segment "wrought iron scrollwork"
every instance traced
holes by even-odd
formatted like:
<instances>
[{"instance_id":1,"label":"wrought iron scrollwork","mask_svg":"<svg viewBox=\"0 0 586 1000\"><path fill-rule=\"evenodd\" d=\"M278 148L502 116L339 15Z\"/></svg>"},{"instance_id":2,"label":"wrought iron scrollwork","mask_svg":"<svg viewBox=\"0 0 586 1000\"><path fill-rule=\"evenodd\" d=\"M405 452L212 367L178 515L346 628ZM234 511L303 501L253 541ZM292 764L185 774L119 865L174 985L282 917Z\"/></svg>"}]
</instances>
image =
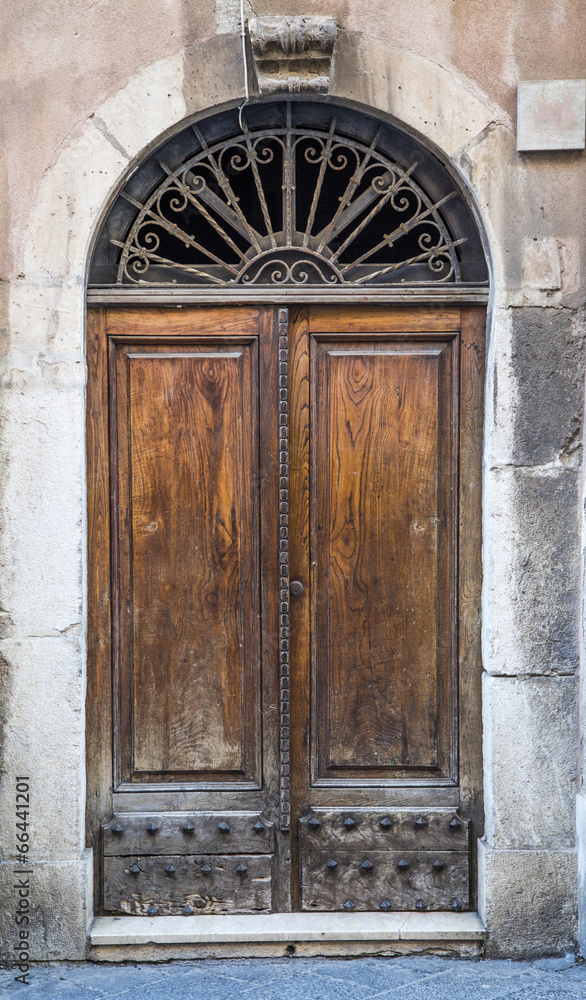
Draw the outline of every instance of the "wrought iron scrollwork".
<instances>
[{"instance_id":1,"label":"wrought iron scrollwork","mask_svg":"<svg viewBox=\"0 0 586 1000\"><path fill-rule=\"evenodd\" d=\"M444 208L461 193L455 189L433 199L418 176L419 164L415 158L407 167L394 160L382 140L383 124L368 142L340 126L334 107L328 122L302 123L287 102L285 114L272 125L248 111L242 115L241 130L226 137L205 137L203 124L189 127L194 152L183 156L179 166L172 167L161 156L157 168L158 179L148 196L136 197L129 185L120 196L136 210L121 239L110 236L110 243L119 249L116 284L128 285L280 286L285 285L368 286L396 284L462 283L460 247L469 237L454 237Z\"/></svg>"}]
</instances>

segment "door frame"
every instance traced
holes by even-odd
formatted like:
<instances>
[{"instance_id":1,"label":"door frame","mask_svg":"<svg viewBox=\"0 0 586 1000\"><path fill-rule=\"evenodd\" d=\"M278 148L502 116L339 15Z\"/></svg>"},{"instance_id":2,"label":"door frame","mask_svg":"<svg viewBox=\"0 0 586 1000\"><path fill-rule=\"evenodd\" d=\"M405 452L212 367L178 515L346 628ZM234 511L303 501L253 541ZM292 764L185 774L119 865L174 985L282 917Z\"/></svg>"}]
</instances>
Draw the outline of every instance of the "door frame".
<instances>
[{"instance_id":1,"label":"door frame","mask_svg":"<svg viewBox=\"0 0 586 1000\"><path fill-rule=\"evenodd\" d=\"M458 294L442 289L439 294L384 294L384 308L392 311L403 332L414 332L413 317L432 310L436 329L438 312L444 316L445 330L457 328L461 333L459 374L460 386L460 425L458 431L458 616L457 625L460 802L472 820L473 842L483 834L480 618L482 578L482 454L486 319L485 292ZM112 792L111 589L108 381L106 310L109 305L159 305L171 310L210 303L230 307L225 292L209 293L138 290L101 289L88 293L87 346L88 374L86 424L88 547L87 601L88 609L86 724L87 795L86 800L87 846L94 848L95 900L101 899L100 827L104 817L111 813ZM269 290L267 295L233 297L238 305L299 305L309 301L330 302L330 309L352 301L363 316L383 303L383 296L320 291L301 294L294 289ZM472 849L470 874L473 901L477 890L476 856ZM427 327L419 321L418 330L423 333Z\"/></svg>"}]
</instances>

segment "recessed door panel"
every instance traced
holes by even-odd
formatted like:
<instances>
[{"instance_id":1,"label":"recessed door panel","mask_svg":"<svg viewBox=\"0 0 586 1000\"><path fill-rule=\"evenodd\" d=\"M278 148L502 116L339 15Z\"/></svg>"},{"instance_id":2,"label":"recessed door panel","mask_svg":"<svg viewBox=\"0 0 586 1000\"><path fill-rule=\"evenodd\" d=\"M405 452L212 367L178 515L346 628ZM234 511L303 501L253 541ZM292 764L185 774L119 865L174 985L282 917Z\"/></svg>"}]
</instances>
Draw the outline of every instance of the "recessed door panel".
<instances>
[{"instance_id":1,"label":"recessed door panel","mask_svg":"<svg viewBox=\"0 0 586 1000\"><path fill-rule=\"evenodd\" d=\"M88 326L89 582L89 828L97 862L95 888L101 911L149 916L315 910L461 910L475 906L473 843L482 833L479 665L480 524L479 495L482 417L483 313L473 308L273 306L116 309L91 312Z\"/></svg>"},{"instance_id":2,"label":"recessed door panel","mask_svg":"<svg viewBox=\"0 0 586 1000\"><path fill-rule=\"evenodd\" d=\"M314 422L313 473L315 648L313 663L315 702L314 777L335 780L403 778L408 775L450 776L450 679L454 662L453 625L450 615L454 585L451 554L454 544L453 494L455 483L453 436L452 340L442 343L399 342L385 337L370 342L314 340L313 361Z\"/></svg>"},{"instance_id":3,"label":"recessed door panel","mask_svg":"<svg viewBox=\"0 0 586 1000\"><path fill-rule=\"evenodd\" d=\"M134 781L162 775L254 780L258 762L259 650L257 623L259 614L257 468L257 365L255 344L220 344L116 346L116 428L120 585L120 677L123 729L122 768Z\"/></svg>"}]
</instances>

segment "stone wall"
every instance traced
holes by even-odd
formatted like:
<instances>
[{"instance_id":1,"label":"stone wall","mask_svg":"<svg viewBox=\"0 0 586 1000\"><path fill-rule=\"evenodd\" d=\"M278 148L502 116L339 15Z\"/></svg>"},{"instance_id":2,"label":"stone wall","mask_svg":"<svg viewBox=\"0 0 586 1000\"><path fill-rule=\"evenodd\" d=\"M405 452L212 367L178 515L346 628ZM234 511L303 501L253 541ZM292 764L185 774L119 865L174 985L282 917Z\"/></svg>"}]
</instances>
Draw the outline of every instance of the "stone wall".
<instances>
[{"instance_id":1,"label":"stone wall","mask_svg":"<svg viewBox=\"0 0 586 1000\"><path fill-rule=\"evenodd\" d=\"M515 956L562 952L575 945L577 930L576 784L583 772L580 743L582 433L586 254L586 160L584 152L516 153L514 118L518 79L584 78L586 10L581 0L368 0L300 4L255 0L255 13L329 13L340 27L332 66L332 93L389 112L442 153L460 173L480 212L492 266L484 468L484 575L483 625L486 833L479 847L481 909L489 927L488 953ZM14 779L30 772L33 783L31 850L36 879L34 957L79 958L85 954L86 926L91 917L91 857L84 845L84 718L85 668L84 285L91 236L123 172L165 131L193 112L244 96L236 0L148 0L138 8L127 0L97 5L75 0L54 11L40 0L10 1L3 6L4 86L0 274L2 324L1 657L2 699L0 829L0 877L8 891L14 871ZM13 926L10 891L3 892L2 939L10 949ZM580 795L581 843L586 856L586 805ZM586 914L586 859L581 874Z\"/></svg>"}]
</instances>

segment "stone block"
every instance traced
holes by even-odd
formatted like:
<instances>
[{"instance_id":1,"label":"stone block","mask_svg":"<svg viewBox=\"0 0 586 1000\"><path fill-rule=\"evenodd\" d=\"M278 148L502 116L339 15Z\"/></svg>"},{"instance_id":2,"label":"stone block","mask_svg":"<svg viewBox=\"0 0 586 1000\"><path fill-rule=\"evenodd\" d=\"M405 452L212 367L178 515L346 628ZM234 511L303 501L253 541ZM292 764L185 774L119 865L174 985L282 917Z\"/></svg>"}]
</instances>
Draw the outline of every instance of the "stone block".
<instances>
[{"instance_id":1,"label":"stone block","mask_svg":"<svg viewBox=\"0 0 586 1000\"><path fill-rule=\"evenodd\" d=\"M217 106L223 103L244 98L244 65L241 39L238 34L221 34L202 43L190 46L183 51L184 73L183 91L185 99L187 115Z\"/></svg>"},{"instance_id":2,"label":"stone block","mask_svg":"<svg viewBox=\"0 0 586 1000\"><path fill-rule=\"evenodd\" d=\"M578 738L577 677L497 678L485 674L483 680L483 719L485 775L485 837L491 847L505 849L572 849L575 845L575 790Z\"/></svg>"},{"instance_id":3,"label":"stone block","mask_svg":"<svg viewBox=\"0 0 586 1000\"><path fill-rule=\"evenodd\" d=\"M525 237L523 241L522 253L523 259L522 284L526 287L543 290L556 290L561 288L561 263L557 238L549 238Z\"/></svg>"},{"instance_id":4,"label":"stone block","mask_svg":"<svg viewBox=\"0 0 586 1000\"><path fill-rule=\"evenodd\" d=\"M421 133L451 156L474 139L497 118L498 112L461 80L433 60L428 59L409 48L391 48L386 41L364 34L349 33L338 28L337 41L334 49L330 93L378 108Z\"/></svg>"},{"instance_id":5,"label":"stone block","mask_svg":"<svg viewBox=\"0 0 586 1000\"><path fill-rule=\"evenodd\" d=\"M84 351L85 309L85 296L82 278L75 276L69 279L46 277L31 281L20 278L11 282L10 295L10 350L12 354L20 353L39 360L40 365L47 365L56 359L79 362L79 381L81 380ZM10 365L10 359L6 359L6 366Z\"/></svg>"},{"instance_id":6,"label":"stone block","mask_svg":"<svg viewBox=\"0 0 586 1000\"><path fill-rule=\"evenodd\" d=\"M584 402L584 345L586 330L583 314L566 309L526 307L511 310L512 324L511 366L517 388L511 461L518 465L540 465L559 459L562 463L575 464L580 456L580 435ZM534 275L534 280L544 282L547 275ZM544 246L551 241L542 240L539 245ZM551 279L559 284L559 274Z\"/></svg>"},{"instance_id":7,"label":"stone block","mask_svg":"<svg viewBox=\"0 0 586 1000\"><path fill-rule=\"evenodd\" d=\"M543 81L521 81L518 86L518 96L517 147L518 151L537 151L573 149L584 149L586 142L586 80L545 80Z\"/></svg>"},{"instance_id":8,"label":"stone block","mask_svg":"<svg viewBox=\"0 0 586 1000\"><path fill-rule=\"evenodd\" d=\"M2 489L3 529L0 545L0 602L4 615L4 635L57 635L80 625L83 587L82 560L84 508L83 479L84 475L83 448L85 428L83 397L83 367L81 363L48 358L33 362L29 359L12 357L10 361L9 384L3 395L3 418L5 422Z\"/></svg>"},{"instance_id":9,"label":"stone block","mask_svg":"<svg viewBox=\"0 0 586 1000\"><path fill-rule=\"evenodd\" d=\"M136 156L149 144L156 140L175 122L179 122L186 115L186 105L183 90L183 58L181 53L158 61L143 69L124 87L99 107L93 119L96 126L122 154L131 158Z\"/></svg>"},{"instance_id":10,"label":"stone block","mask_svg":"<svg viewBox=\"0 0 586 1000\"><path fill-rule=\"evenodd\" d=\"M488 935L485 947L485 957L525 959L564 955L576 947L577 925L577 860L575 851L515 851L490 849L484 841L480 841L478 850L479 912L487 928Z\"/></svg>"},{"instance_id":11,"label":"stone block","mask_svg":"<svg viewBox=\"0 0 586 1000\"><path fill-rule=\"evenodd\" d=\"M83 281L93 228L99 217L112 187L128 165L128 158L91 121L83 133L64 147L55 163L46 172L36 192L36 199L31 209L30 220L24 236L23 271L27 279L60 278L67 280L77 277Z\"/></svg>"},{"instance_id":12,"label":"stone block","mask_svg":"<svg viewBox=\"0 0 586 1000\"><path fill-rule=\"evenodd\" d=\"M329 91L331 58L336 37L336 23L333 17L314 15L290 17L279 15L251 18L248 23L249 34L255 66L257 83L260 94L307 91L325 93Z\"/></svg>"},{"instance_id":13,"label":"stone block","mask_svg":"<svg viewBox=\"0 0 586 1000\"><path fill-rule=\"evenodd\" d=\"M578 890L579 912L579 942L581 955L586 957L586 793L583 791L576 796L576 824L578 859Z\"/></svg>"},{"instance_id":14,"label":"stone block","mask_svg":"<svg viewBox=\"0 0 586 1000\"><path fill-rule=\"evenodd\" d=\"M6 639L0 642L0 683L4 716L0 747L1 772L0 793L0 856L16 859L15 796L16 776L25 775L30 778L29 853L31 858L68 859L78 857L85 840L84 810L85 794L85 745L83 719L84 694L82 648L82 637Z\"/></svg>"},{"instance_id":15,"label":"stone block","mask_svg":"<svg viewBox=\"0 0 586 1000\"><path fill-rule=\"evenodd\" d=\"M580 470L560 467L543 470L505 468L492 471L486 475L484 546L483 653L485 670L495 675L567 674L577 670L579 661L580 554L579 507Z\"/></svg>"},{"instance_id":16,"label":"stone block","mask_svg":"<svg viewBox=\"0 0 586 1000\"><path fill-rule=\"evenodd\" d=\"M30 959L34 961L81 960L86 957L88 936L93 911L92 894L92 852L86 849L80 859L65 861L38 861L26 866L17 866L11 861L0 861L0 960L11 963L15 960L15 944L21 946L23 940L17 936L20 930L29 930ZM15 921L19 904L18 889L14 888L20 881L29 880L29 885L21 888L29 890L28 907L20 910L29 917L29 923L22 921L18 926ZM24 876L23 871L33 873Z\"/></svg>"}]
</instances>

